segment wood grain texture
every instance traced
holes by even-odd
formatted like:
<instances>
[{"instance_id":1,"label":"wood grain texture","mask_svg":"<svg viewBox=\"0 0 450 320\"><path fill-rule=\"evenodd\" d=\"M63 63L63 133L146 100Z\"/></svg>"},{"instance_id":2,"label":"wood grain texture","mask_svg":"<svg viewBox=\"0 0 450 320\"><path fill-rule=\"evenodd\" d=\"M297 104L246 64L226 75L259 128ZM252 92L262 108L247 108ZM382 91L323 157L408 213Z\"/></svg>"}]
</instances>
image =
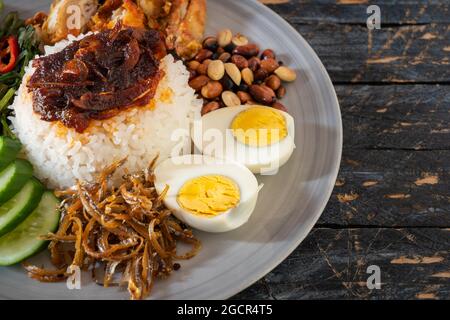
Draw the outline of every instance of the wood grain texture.
<instances>
[{"instance_id":1,"label":"wood grain texture","mask_svg":"<svg viewBox=\"0 0 450 320\"><path fill-rule=\"evenodd\" d=\"M356 82L419 83L450 83L450 57L449 53L450 25L444 24L415 25L392 27L386 27L379 30L368 30L366 26L330 24L308 25L295 24L296 29L300 32L311 45L320 57L334 82Z\"/></svg>"},{"instance_id":2,"label":"wood grain texture","mask_svg":"<svg viewBox=\"0 0 450 320\"><path fill-rule=\"evenodd\" d=\"M331 199L315 229L285 262L251 287L237 295L235 299L450 299L450 79L450 18L448 1L418 0L380 0L382 30L369 31L366 25L368 0L307 0L264 1L298 30L318 54L334 81L342 112L344 132L344 147L340 173ZM365 272L370 264L381 267L381 290L369 290L365 284L369 275Z\"/></svg>"},{"instance_id":3,"label":"wood grain texture","mask_svg":"<svg viewBox=\"0 0 450 320\"><path fill-rule=\"evenodd\" d=\"M351 149L434 150L450 150L450 124L449 119L450 97L450 85L385 85L379 86L361 85L343 86L338 84L335 88L340 102L343 117L344 137L344 145L346 149Z\"/></svg>"},{"instance_id":4,"label":"wood grain texture","mask_svg":"<svg viewBox=\"0 0 450 320\"><path fill-rule=\"evenodd\" d=\"M450 299L450 282L448 278L450 267L449 257L450 237L450 229L425 228L421 229L388 229L384 228L364 229L337 229L319 228L314 230L292 255L273 271L254 285L233 298L240 299L405 299ZM369 290L366 285L369 276L366 272L369 265L379 266L381 271L381 290Z\"/></svg>"},{"instance_id":5,"label":"wood grain texture","mask_svg":"<svg viewBox=\"0 0 450 320\"><path fill-rule=\"evenodd\" d=\"M450 96L449 86L441 85L384 85L380 86L358 85L337 85L336 90L339 98L343 116L344 138L343 160L337 184L329 203L319 222L324 225L421 226L450 227L450 123L449 118Z\"/></svg>"},{"instance_id":6,"label":"wood grain texture","mask_svg":"<svg viewBox=\"0 0 450 320\"><path fill-rule=\"evenodd\" d=\"M320 225L346 226L350 225L367 226L421 226L450 227L450 150L421 151L399 150L361 150L345 149L339 175L334 192L319 222Z\"/></svg>"},{"instance_id":7,"label":"wood grain texture","mask_svg":"<svg viewBox=\"0 0 450 320\"><path fill-rule=\"evenodd\" d=\"M422 24L435 23L450 23L449 9L450 5L449 1L439 1L419 0L415 1L405 0L392 1L392 0L369 1L365 0L316 0L312 1L304 0L262 0L260 1L267 4L289 22L294 24L299 23L328 23L351 24L365 24L368 16L366 11L368 6L372 4L377 4L380 8L382 24L387 25Z\"/></svg>"}]
</instances>

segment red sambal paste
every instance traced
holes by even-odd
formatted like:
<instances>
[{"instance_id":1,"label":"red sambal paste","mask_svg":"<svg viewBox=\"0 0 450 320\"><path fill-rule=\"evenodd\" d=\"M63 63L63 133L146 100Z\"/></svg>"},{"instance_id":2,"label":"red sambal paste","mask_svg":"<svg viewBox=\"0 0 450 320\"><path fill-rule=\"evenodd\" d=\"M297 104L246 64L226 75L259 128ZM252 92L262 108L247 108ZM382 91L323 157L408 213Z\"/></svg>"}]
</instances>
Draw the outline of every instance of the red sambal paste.
<instances>
[{"instance_id":1,"label":"red sambal paste","mask_svg":"<svg viewBox=\"0 0 450 320\"><path fill-rule=\"evenodd\" d=\"M130 107L147 105L154 96L159 82L164 73L159 69L160 60L166 55L163 36L156 30L122 29L118 27L88 36L78 41L73 42L60 52L36 59L33 64L36 69L27 85L33 97L33 110L40 115L43 121L60 121L67 127L72 128L81 133L88 127L91 120L98 120L111 118L122 110Z\"/></svg>"}]
</instances>

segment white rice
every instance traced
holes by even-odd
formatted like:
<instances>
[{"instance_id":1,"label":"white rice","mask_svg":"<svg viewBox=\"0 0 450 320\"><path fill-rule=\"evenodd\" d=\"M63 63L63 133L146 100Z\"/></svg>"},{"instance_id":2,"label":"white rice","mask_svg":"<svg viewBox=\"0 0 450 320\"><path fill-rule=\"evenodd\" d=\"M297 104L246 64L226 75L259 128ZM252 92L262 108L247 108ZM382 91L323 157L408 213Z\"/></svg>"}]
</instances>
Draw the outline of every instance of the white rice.
<instances>
[{"instance_id":1,"label":"white rice","mask_svg":"<svg viewBox=\"0 0 450 320\"><path fill-rule=\"evenodd\" d=\"M101 121L93 121L88 129L81 134L72 129L67 128L58 122L41 121L39 115L33 112L31 96L26 87L26 83L34 71L30 63L21 86L11 107L16 114L11 119L14 132L23 144L25 156L33 164L36 176L52 188L66 188L72 186L77 180L92 181L97 173L113 162L127 157L127 162L116 174L115 181L124 173L125 168L131 173L140 171L148 166L151 160L159 153L161 161L170 156L173 149L181 143L190 144L189 128L195 113L200 112L202 101L196 98L194 91L188 85L189 74L181 61L175 62L172 56L168 55L160 62L166 76L161 80L151 107L131 108L110 119ZM46 55L60 51L73 41L80 39L85 36L71 37L45 49ZM187 133L182 139L174 140L170 137L178 128Z\"/></svg>"}]
</instances>

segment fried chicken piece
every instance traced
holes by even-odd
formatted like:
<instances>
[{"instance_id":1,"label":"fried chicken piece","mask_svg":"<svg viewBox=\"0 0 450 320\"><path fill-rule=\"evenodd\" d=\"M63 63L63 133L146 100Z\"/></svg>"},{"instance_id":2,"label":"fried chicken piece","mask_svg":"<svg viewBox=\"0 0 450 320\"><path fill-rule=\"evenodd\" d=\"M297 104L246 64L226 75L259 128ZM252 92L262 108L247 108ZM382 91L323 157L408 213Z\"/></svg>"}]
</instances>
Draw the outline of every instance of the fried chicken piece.
<instances>
[{"instance_id":1,"label":"fried chicken piece","mask_svg":"<svg viewBox=\"0 0 450 320\"><path fill-rule=\"evenodd\" d=\"M42 14L29 21L41 32L44 43L51 44L66 38L70 34L77 35L89 31L99 31L113 28L119 21L124 28L143 28L159 29L166 37L166 45L168 50L175 51L180 58L191 59L202 47L201 42L205 31L206 15L206 0L107 0L99 6L99 0L55 0L52 5L47 20Z\"/></svg>"},{"instance_id":2,"label":"fried chicken piece","mask_svg":"<svg viewBox=\"0 0 450 320\"><path fill-rule=\"evenodd\" d=\"M168 19L168 24L166 30L167 35L166 40L166 45L169 50L175 50L179 56L185 59L191 59L202 47L201 41L204 35L206 19L206 0L173 0L171 10Z\"/></svg>"},{"instance_id":3,"label":"fried chicken piece","mask_svg":"<svg viewBox=\"0 0 450 320\"><path fill-rule=\"evenodd\" d=\"M119 21L124 28L130 27L135 28L145 28L147 21L144 12L138 7L136 3L131 0L107 0L99 9L95 15L93 16L90 24L93 31L97 31L114 28L114 27Z\"/></svg>"},{"instance_id":4,"label":"fried chicken piece","mask_svg":"<svg viewBox=\"0 0 450 320\"><path fill-rule=\"evenodd\" d=\"M98 7L98 0L55 0L51 5L49 14L42 26L42 31L41 35L45 44L53 44L63 39L66 39L69 34L75 35L76 36L87 31L88 29L87 25L92 16L94 15Z\"/></svg>"},{"instance_id":5,"label":"fried chicken piece","mask_svg":"<svg viewBox=\"0 0 450 320\"><path fill-rule=\"evenodd\" d=\"M137 0L137 4L142 10L146 16L148 21L148 26L151 28L160 29L164 24L164 18L166 18L170 11L171 1L167 0Z\"/></svg>"}]
</instances>

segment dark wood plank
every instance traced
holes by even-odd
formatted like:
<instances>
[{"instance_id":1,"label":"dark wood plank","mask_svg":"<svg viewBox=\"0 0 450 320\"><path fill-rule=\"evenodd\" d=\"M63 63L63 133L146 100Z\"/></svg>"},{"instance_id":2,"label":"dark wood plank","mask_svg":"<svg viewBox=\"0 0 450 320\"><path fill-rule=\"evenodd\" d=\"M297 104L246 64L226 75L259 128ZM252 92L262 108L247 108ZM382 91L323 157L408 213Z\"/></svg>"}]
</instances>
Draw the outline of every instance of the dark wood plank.
<instances>
[{"instance_id":1,"label":"dark wood plank","mask_svg":"<svg viewBox=\"0 0 450 320\"><path fill-rule=\"evenodd\" d=\"M313 231L294 253L274 270L251 287L234 297L236 299L450 299L450 264L449 259L450 229L349 229L341 230L320 228ZM369 265L378 265L381 271L381 289L368 290L366 283L369 276L366 272Z\"/></svg>"},{"instance_id":2,"label":"dark wood plank","mask_svg":"<svg viewBox=\"0 0 450 320\"><path fill-rule=\"evenodd\" d=\"M370 4L375 4L380 7L382 24L416 24L439 23L450 23L450 17L448 14L450 5L448 1L441 1L419 0L415 1L405 0L399 0L395 1L389 0L370 1L364 0L313 0L260 0L265 3L284 18L291 23L328 23L365 24L368 16L366 12L367 8Z\"/></svg>"},{"instance_id":3,"label":"dark wood plank","mask_svg":"<svg viewBox=\"0 0 450 320\"><path fill-rule=\"evenodd\" d=\"M318 54L328 71L333 81L338 82L390 82L405 83L409 82L430 83L450 83L450 55L449 34L450 26L445 24L416 25L384 28L380 30L368 30L366 26L331 24L307 25L295 24L296 29L300 32Z\"/></svg>"},{"instance_id":4,"label":"dark wood plank","mask_svg":"<svg viewBox=\"0 0 450 320\"><path fill-rule=\"evenodd\" d=\"M373 149L405 149L418 150L443 149L450 150L450 85L389 85L377 86L359 85L345 86L337 85L336 89L339 99L343 117L344 135L344 148Z\"/></svg>"},{"instance_id":5,"label":"dark wood plank","mask_svg":"<svg viewBox=\"0 0 450 320\"><path fill-rule=\"evenodd\" d=\"M343 115L344 137L344 152L338 182L331 199L319 223L325 225L430 226L446 227L450 226L450 147L449 143L450 139L450 93L449 86L428 85L388 86L369 86L354 85L350 86L336 86Z\"/></svg>"},{"instance_id":6,"label":"dark wood plank","mask_svg":"<svg viewBox=\"0 0 450 320\"><path fill-rule=\"evenodd\" d=\"M373 150L367 151L345 149L341 168L334 192L318 224L344 226L348 225L369 226L427 226L450 227L450 151L444 150L436 151Z\"/></svg>"},{"instance_id":7,"label":"dark wood plank","mask_svg":"<svg viewBox=\"0 0 450 320\"><path fill-rule=\"evenodd\" d=\"M335 83L343 114L344 132L344 151L340 174L333 195L317 227L286 261L261 280L234 298L244 299L450 299L449 233L450 229L450 126L450 94L449 41L450 21L448 1L417 0L377 1L382 13L382 30L369 31L366 26L368 0L262 0L291 23L305 37L321 58ZM378 265L381 269L382 290L369 290L366 285L368 265Z\"/></svg>"}]
</instances>

